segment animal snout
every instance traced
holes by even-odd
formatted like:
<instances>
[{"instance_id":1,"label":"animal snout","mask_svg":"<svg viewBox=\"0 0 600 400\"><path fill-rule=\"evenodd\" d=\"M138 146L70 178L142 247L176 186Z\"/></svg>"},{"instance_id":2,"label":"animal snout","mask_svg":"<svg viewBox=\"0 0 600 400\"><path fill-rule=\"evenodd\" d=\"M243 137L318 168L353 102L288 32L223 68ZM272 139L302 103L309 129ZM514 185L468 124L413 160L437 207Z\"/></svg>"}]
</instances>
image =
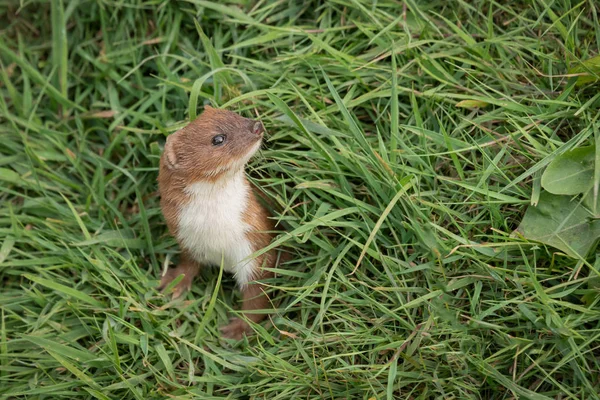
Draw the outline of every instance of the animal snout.
<instances>
[{"instance_id":1,"label":"animal snout","mask_svg":"<svg viewBox=\"0 0 600 400\"><path fill-rule=\"evenodd\" d=\"M265 130L263 125L262 123L257 121L257 122L254 123L251 130L253 134L258 136L259 135L263 134Z\"/></svg>"}]
</instances>

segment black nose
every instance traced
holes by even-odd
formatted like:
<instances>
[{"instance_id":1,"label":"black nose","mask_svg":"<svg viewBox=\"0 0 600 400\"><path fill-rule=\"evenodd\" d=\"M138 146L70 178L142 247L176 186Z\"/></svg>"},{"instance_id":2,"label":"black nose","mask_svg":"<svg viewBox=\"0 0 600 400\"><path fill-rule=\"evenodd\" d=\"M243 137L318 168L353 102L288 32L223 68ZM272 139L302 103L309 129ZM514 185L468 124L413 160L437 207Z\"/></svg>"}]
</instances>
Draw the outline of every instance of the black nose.
<instances>
[{"instance_id":1,"label":"black nose","mask_svg":"<svg viewBox=\"0 0 600 400\"><path fill-rule=\"evenodd\" d=\"M252 133L255 135L259 135L264 133L264 127L261 122L258 122L258 121L254 123L252 127Z\"/></svg>"}]
</instances>

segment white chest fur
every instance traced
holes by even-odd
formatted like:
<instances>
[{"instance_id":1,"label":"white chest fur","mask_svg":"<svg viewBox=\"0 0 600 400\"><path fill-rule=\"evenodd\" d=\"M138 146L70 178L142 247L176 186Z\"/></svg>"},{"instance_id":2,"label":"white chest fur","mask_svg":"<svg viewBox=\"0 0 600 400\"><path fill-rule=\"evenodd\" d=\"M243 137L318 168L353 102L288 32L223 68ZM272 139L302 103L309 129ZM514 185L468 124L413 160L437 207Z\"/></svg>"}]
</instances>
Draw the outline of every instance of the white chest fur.
<instances>
[{"instance_id":1,"label":"white chest fur","mask_svg":"<svg viewBox=\"0 0 600 400\"><path fill-rule=\"evenodd\" d=\"M242 172L232 177L212 183L199 182L193 184L185 189L185 193L189 196L189 202L180 208L177 235L182 245L199 263L220 266L223 259L224 270L234 273L239 285L243 285L252 280L255 262L248 258L255 250L245 234L251 228L243 220L243 214L247 207L250 191Z\"/></svg>"}]
</instances>

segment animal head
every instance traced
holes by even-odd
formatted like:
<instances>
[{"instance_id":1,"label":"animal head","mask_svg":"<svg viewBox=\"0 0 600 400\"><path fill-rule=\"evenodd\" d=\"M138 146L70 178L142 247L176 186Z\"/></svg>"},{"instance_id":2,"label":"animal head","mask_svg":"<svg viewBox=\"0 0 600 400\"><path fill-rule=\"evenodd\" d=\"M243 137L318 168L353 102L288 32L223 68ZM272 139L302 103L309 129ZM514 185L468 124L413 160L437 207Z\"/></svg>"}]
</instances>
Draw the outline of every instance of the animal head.
<instances>
[{"instance_id":1,"label":"animal head","mask_svg":"<svg viewBox=\"0 0 600 400\"><path fill-rule=\"evenodd\" d=\"M205 180L216 180L227 174L241 171L250 158L254 155L261 145L264 132L264 128L261 122L243 117L231 111L216 109L207 106L202 114L196 119L185 127L167 137L162 159L164 166L172 173L189 182Z\"/></svg>"}]
</instances>

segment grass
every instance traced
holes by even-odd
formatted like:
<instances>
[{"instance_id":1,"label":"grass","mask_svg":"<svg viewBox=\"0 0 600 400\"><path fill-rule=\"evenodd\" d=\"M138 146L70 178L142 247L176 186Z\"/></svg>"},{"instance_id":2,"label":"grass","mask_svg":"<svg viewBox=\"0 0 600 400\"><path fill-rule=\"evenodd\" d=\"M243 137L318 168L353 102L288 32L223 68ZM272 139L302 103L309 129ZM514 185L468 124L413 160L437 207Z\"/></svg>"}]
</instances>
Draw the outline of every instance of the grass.
<instances>
[{"instance_id":1,"label":"grass","mask_svg":"<svg viewBox=\"0 0 600 400\"><path fill-rule=\"evenodd\" d=\"M296 1L54 1L1 3L0 8L0 241L0 397L10 399L300 398L361 399L600 399L600 264L594 253L586 260L573 260L549 248L511 236L531 201L539 196L539 175L555 154L599 138L598 85L577 86L567 69L597 54L600 44L599 10L595 1L467 2L369 0ZM239 297L228 275L217 287L218 270L206 270L183 302L170 302L155 290L162 268L177 257L177 244L167 235L156 192L157 164L165 136L183 125L207 103L263 120L270 137L248 173L280 207L278 218L287 231L276 240L295 255L269 283L275 312L253 337L233 345L220 340L218 330L237 306Z\"/></svg>"}]
</instances>

